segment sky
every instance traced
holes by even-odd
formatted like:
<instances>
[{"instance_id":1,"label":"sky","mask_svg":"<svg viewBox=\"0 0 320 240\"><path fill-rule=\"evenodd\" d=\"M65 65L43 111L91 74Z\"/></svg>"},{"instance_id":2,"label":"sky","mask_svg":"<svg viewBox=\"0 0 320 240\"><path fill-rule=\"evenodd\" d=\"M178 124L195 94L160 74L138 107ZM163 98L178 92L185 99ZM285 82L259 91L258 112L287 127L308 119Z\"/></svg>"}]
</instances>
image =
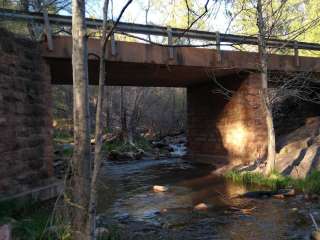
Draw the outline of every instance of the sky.
<instances>
[{"instance_id":1,"label":"sky","mask_svg":"<svg viewBox=\"0 0 320 240\"><path fill-rule=\"evenodd\" d=\"M154 25L165 26L171 16L179 19L184 18L182 22L187 27L187 9L183 0L150 0L152 4L148 16L148 24ZM226 29L228 29L229 21L225 14L225 5L223 4L219 5L216 1L210 1L209 8L209 13L202 18L203 23L200 29L196 25L192 28L196 30L200 30L215 32L218 31L222 33L226 33ZM133 1L126 10L120 21L124 22L145 24L145 10L149 0L133 0ZM102 19L104 0L87 0L86 11L86 17ZM114 20L116 19L128 0L113 0L113 4L109 7L110 11L109 16L112 15ZM190 4L192 1L194 4L192 8L199 16L202 13L206 2L206 0L188 0ZM162 37L151 36L151 40L155 42L162 43L166 42L168 39ZM191 44L199 45L209 43L194 39L191 40ZM176 12L172 15L172 3L178 3L180 2L180 8L175 8ZM232 50L231 46L226 46L222 44L221 49L224 50ZM146 39L146 36L137 34L132 34L145 39ZM140 42L140 40L130 38L126 40L132 40ZM172 27L184 28L180 26L169 26ZM217 1L221 3L222 1Z\"/></svg>"},{"instance_id":2,"label":"sky","mask_svg":"<svg viewBox=\"0 0 320 240\"><path fill-rule=\"evenodd\" d=\"M228 24L228 20L224 13L223 6L219 7L216 3L216 6L211 5L211 9L214 9L215 14L210 14L210 17L205 20L204 30L217 31L224 32L227 28ZM145 9L149 0L134 0L127 9L121 20L122 21L145 24ZM164 25L169 13L164 13L159 11L159 6L152 6L148 16L149 16L149 24L160 25ZM87 7L88 17L102 18L102 12L104 0L88 0ZM113 14L114 18L116 18L127 1L128 0L113 0ZM199 6L203 7L205 4L205 0L194 0L195 6ZM163 4L170 4L176 0L162 0ZM164 6L160 6L163 10ZM187 11L185 7L184 11Z\"/></svg>"}]
</instances>

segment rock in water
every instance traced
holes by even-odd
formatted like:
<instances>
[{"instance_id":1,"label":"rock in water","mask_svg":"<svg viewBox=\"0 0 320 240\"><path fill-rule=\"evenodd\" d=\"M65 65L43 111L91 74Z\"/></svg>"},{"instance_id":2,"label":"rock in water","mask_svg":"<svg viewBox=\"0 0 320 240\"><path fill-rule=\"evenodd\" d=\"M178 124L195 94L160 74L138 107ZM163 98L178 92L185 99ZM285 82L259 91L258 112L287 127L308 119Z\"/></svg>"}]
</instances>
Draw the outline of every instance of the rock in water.
<instances>
[{"instance_id":1,"label":"rock in water","mask_svg":"<svg viewBox=\"0 0 320 240\"><path fill-rule=\"evenodd\" d=\"M316 231L312 232L310 239L313 240L320 240L320 231Z\"/></svg>"},{"instance_id":2,"label":"rock in water","mask_svg":"<svg viewBox=\"0 0 320 240\"><path fill-rule=\"evenodd\" d=\"M277 194L273 195L273 198L280 199L284 199L285 197L285 195L283 194Z\"/></svg>"},{"instance_id":3,"label":"rock in water","mask_svg":"<svg viewBox=\"0 0 320 240\"><path fill-rule=\"evenodd\" d=\"M154 186L153 187L153 191L156 192L164 192L168 191L168 188L164 186L156 185Z\"/></svg>"},{"instance_id":4,"label":"rock in water","mask_svg":"<svg viewBox=\"0 0 320 240\"><path fill-rule=\"evenodd\" d=\"M106 228L102 227L98 227L97 229L96 227L96 236L98 236L98 238L104 237L103 238L109 237L109 230Z\"/></svg>"},{"instance_id":5,"label":"rock in water","mask_svg":"<svg viewBox=\"0 0 320 240\"><path fill-rule=\"evenodd\" d=\"M194 210L199 211L203 211L208 210L208 205L204 203L201 203L197 204L195 207L194 205Z\"/></svg>"}]
</instances>

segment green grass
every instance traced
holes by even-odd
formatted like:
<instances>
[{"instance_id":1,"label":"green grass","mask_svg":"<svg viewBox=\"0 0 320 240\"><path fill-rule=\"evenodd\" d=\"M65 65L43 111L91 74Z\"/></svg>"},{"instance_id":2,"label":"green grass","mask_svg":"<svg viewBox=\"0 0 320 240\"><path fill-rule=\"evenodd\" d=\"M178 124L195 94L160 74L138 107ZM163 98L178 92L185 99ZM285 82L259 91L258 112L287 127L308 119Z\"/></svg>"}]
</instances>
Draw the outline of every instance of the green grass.
<instances>
[{"instance_id":1,"label":"green grass","mask_svg":"<svg viewBox=\"0 0 320 240\"><path fill-rule=\"evenodd\" d=\"M50 226L49 221L51 220L54 202L30 202L13 200L13 201L0 202L0 226L3 224L10 224L12 228L13 239L24 240L71 240L71 229L69 224L66 219L66 216L56 216L53 220L53 225ZM109 234L97 237L98 240L122 240L123 231L116 225L108 226Z\"/></svg>"},{"instance_id":2,"label":"green grass","mask_svg":"<svg viewBox=\"0 0 320 240\"><path fill-rule=\"evenodd\" d=\"M265 187L275 190L286 188L293 188L297 190L302 191L306 193L311 193L320 194L320 171L314 171L308 176L304 179L294 179L290 177L282 175L276 172L271 173L270 175L266 176L260 173L250 172L229 171L225 176L228 180L229 179L234 182L240 183L248 186L253 185Z\"/></svg>"},{"instance_id":3,"label":"green grass","mask_svg":"<svg viewBox=\"0 0 320 240\"><path fill-rule=\"evenodd\" d=\"M57 143L61 143L61 144L65 143L69 143L73 142L73 134L72 136L69 132L65 131L58 130L54 130L53 137L54 142Z\"/></svg>"},{"instance_id":4,"label":"green grass","mask_svg":"<svg viewBox=\"0 0 320 240\"><path fill-rule=\"evenodd\" d=\"M55 217L53 220L52 218L53 208L54 203L52 201L48 202L30 202L14 200L9 202L0 202L0 225L5 224L10 224L12 228L13 239L26 240L71 240L70 226L64 217ZM52 221L52 225L49 224L52 219Z\"/></svg>"},{"instance_id":5,"label":"green grass","mask_svg":"<svg viewBox=\"0 0 320 240\"><path fill-rule=\"evenodd\" d=\"M14 239L27 240L35 240L40 239L44 232L51 212L52 208L49 204L40 205L36 203L28 203L20 201L12 201L8 202L0 202L0 225L8 223L12 225Z\"/></svg>"}]
</instances>

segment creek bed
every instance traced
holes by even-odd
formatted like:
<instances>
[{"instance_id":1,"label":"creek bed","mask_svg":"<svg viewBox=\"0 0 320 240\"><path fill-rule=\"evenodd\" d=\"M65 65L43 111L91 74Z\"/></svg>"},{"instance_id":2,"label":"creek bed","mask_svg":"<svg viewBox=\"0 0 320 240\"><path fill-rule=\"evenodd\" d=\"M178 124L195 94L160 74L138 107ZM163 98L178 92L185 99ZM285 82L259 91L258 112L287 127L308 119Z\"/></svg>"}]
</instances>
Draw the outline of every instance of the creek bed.
<instances>
[{"instance_id":1,"label":"creek bed","mask_svg":"<svg viewBox=\"0 0 320 240\"><path fill-rule=\"evenodd\" d=\"M109 162L103 167L98 200L98 211L100 215L98 219L98 226L115 226L121 233L118 239L154 239L196 240L229 239L244 239L248 240L263 239L308 239L312 230L312 223L308 216L310 210L318 220L320 218L317 203L305 202L301 195L282 200L270 198L266 199L256 199L236 198L237 195L257 189L253 188L247 188L211 174L213 169L210 165L197 164L179 159L166 159L162 160L145 160L116 163ZM168 186L168 192L154 192L152 189L154 185ZM195 205L203 203L209 208L203 211L194 210Z\"/></svg>"}]
</instances>

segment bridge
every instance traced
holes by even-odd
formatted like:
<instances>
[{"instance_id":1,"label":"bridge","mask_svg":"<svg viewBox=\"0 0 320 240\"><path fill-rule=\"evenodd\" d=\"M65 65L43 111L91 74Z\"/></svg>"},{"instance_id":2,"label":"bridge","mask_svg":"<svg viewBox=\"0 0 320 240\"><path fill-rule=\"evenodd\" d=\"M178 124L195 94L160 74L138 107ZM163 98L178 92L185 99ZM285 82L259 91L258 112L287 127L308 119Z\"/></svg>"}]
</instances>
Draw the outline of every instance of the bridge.
<instances>
[{"instance_id":1,"label":"bridge","mask_svg":"<svg viewBox=\"0 0 320 240\"><path fill-rule=\"evenodd\" d=\"M242 72L259 71L259 56L257 53L237 51L218 51L214 49L187 47L174 48L172 57L169 56L169 52L166 47L140 43L115 41L116 54L112 54L112 50L111 43L108 44L107 64L107 74L106 85L144 86L185 87L212 82L212 73L217 78L230 76ZM53 42L54 50L49 50L46 43L43 44L42 56L48 61L51 70L52 84L72 84L72 67L71 63L72 49L72 41L71 37L65 36L53 37ZM276 71L291 72L295 71L320 72L320 60L310 57L298 57L299 65L295 56L275 55L270 55L268 61L268 66L271 71ZM98 39L88 39L89 63L89 79L91 84L98 84L100 42Z\"/></svg>"},{"instance_id":2,"label":"bridge","mask_svg":"<svg viewBox=\"0 0 320 240\"><path fill-rule=\"evenodd\" d=\"M187 121L188 153L191 159L209 162L217 166L239 163L246 163L265 157L267 146L267 135L264 109L260 94L262 86L258 53L238 51L220 50L223 45L239 45L244 44L257 45L257 39L253 37L181 29L137 24L121 23L115 28L115 33L136 36L131 34L144 34L168 37L168 44L147 44L139 42L129 42L117 41L112 38L108 43L106 58L107 62L106 69L107 74L106 85L147 87L151 86L168 87L187 87L187 105L188 117ZM20 137L20 127L27 126L29 132L46 132L36 138L46 162L41 164L40 169L49 169L47 174L52 175L52 161L50 157L52 146L49 140L51 124L50 101L50 84L72 84L72 41L70 36L63 34L53 35L50 24L56 24L60 26L68 27L72 24L70 17L38 13L29 13L0 9L0 18L15 20L31 21L44 24L47 41L41 43L38 62L30 67L26 63L33 53L21 41L15 40L17 46L12 49L20 49L23 53L2 50L0 74L3 79L12 80L12 85L7 87L8 81L3 81L0 94L16 96L21 100L14 101L8 96L2 104L18 111L12 112L5 106L1 108L8 124L0 125L1 129L8 135L7 139L2 137L0 144L0 152L5 151L9 139L14 146L6 160L14 158L22 161L29 153L30 162L28 168L38 166L41 159L34 157L34 150L24 151L21 141L34 143L34 139L30 140L27 133L23 132L24 136ZM320 58L299 57L299 50L320 50L320 44L270 39L267 41L268 47L292 49L293 55L268 55L268 67L270 71L285 73L290 72L320 72ZM100 39L88 38L89 64L89 84L98 84ZM200 48L176 44L175 39L189 38L204 41ZM228 100L223 95L214 93L217 81L226 88L235 92ZM101 25L101 20L87 19L88 28L95 29ZM28 116L29 121L21 120L22 126L10 125L7 119L20 119L21 115L24 119ZM0 49L5 49L8 39L3 35L0 39ZM36 120L30 116L30 112L37 112ZM10 74L18 68L18 76ZM28 43L32 49L38 48L32 43ZM26 114L24 109L31 109ZM16 153L23 151L22 155ZM64 33L69 30L64 28Z\"/></svg>"}]
</instances>

